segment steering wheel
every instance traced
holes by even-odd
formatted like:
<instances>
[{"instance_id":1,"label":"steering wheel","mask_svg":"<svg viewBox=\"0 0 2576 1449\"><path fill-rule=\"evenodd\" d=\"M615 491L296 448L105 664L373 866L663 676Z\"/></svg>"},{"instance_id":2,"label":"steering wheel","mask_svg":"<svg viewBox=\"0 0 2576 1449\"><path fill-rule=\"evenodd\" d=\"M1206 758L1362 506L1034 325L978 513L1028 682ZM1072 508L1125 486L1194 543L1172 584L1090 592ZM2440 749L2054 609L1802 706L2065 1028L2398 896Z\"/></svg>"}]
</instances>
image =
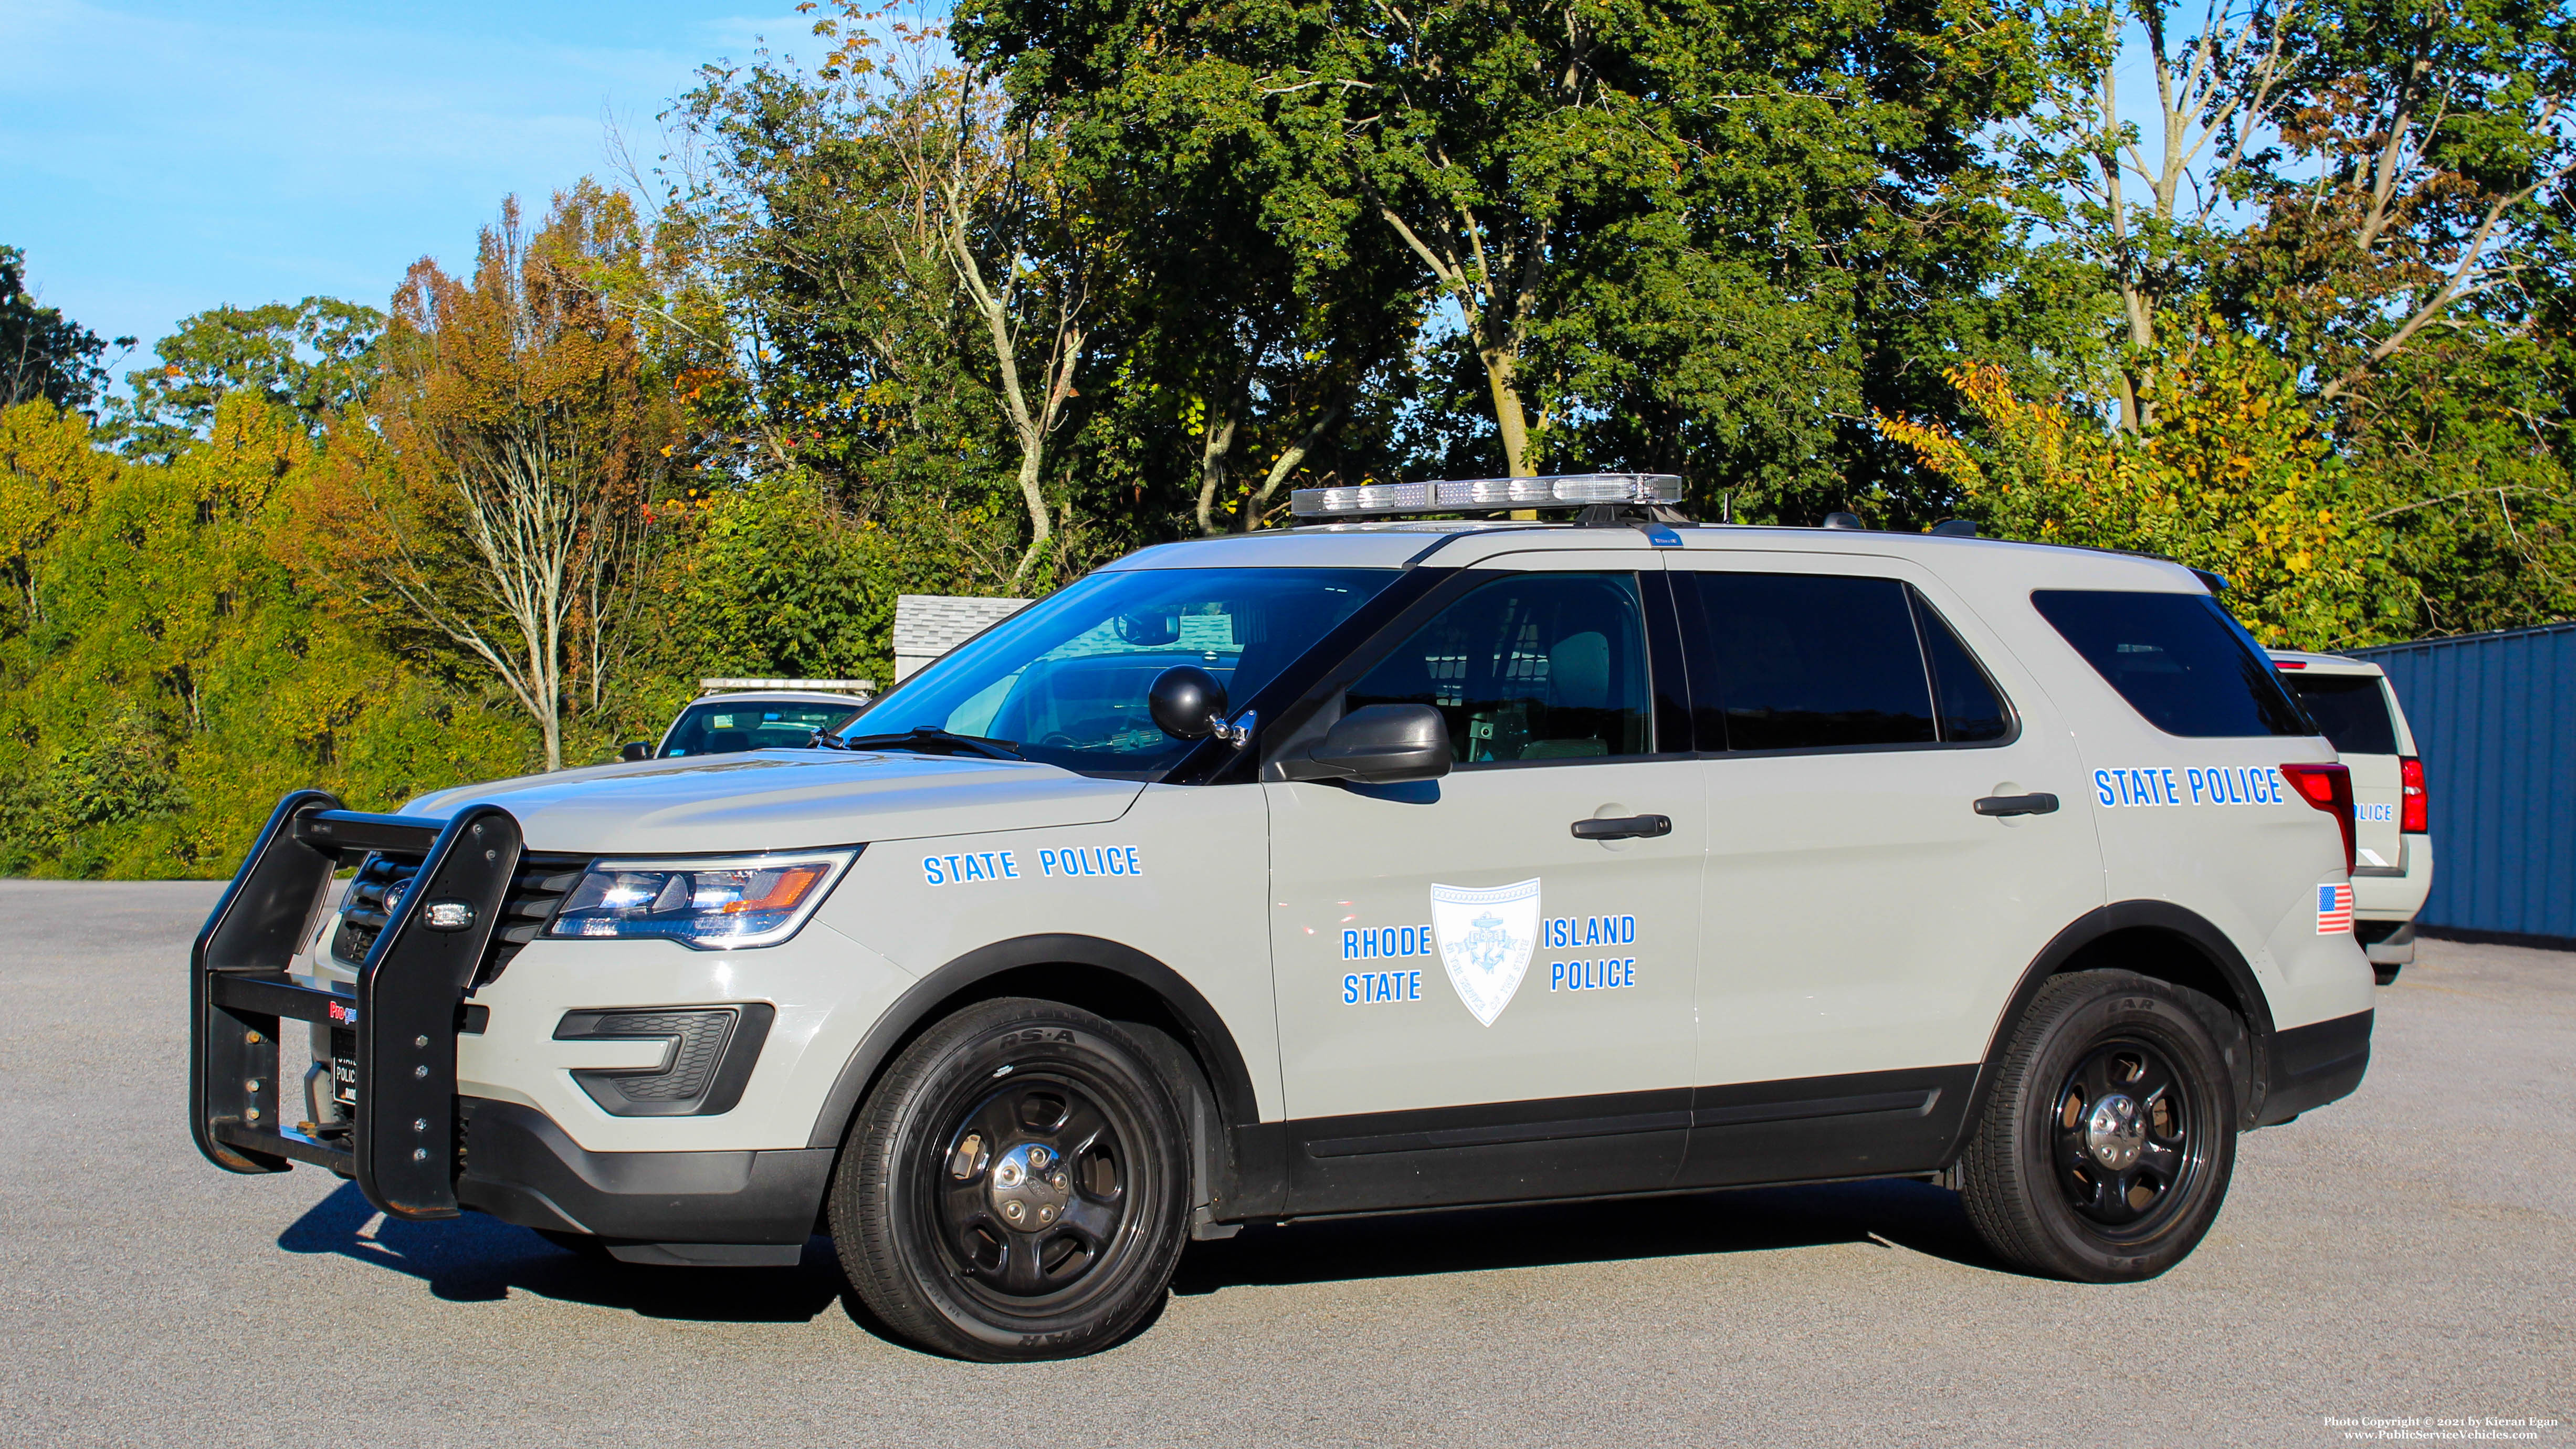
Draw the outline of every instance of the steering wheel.
<instances>
[{"instance_id":1,"label":"steering wheel","mask_svg":"<svg viewBox=\"0 0 2576 1449\"><path fill-rule=\"evenodd\" d=\"M1048 734L1038 742L1042 747L1072 749L1082 749L1081 743L1066 733L1059 731Z\"/></svg>"}]
</instances>

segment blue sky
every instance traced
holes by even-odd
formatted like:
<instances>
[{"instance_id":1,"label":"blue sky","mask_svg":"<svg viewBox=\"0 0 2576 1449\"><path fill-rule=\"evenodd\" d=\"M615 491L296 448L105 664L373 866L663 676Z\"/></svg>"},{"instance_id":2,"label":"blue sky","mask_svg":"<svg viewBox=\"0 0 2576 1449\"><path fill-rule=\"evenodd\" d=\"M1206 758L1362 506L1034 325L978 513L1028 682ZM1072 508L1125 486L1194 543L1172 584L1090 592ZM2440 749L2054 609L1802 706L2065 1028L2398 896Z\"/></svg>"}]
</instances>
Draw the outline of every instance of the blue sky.
<instances>
[{"instance_id":1,"label":"blue sky","mask_svg":"<svg viewBox=\"0 0 2576 1449\"><path fill-rule=\"evenodd\" d=\"M648 164L659 143L655 116L710 59L748 56L761 36L790 54L820 48L789 0L681 4L671 0L451 0L438 4L260 0L183 4L160 0L0 0L0 240L29 253L29 282L45 301L106 338L128 333L143 339L129 369L183 316L223 303L248 305L325 293L382 307L407 266L425 253L452 264L470 259L476 231L513 191L541 206L552 189L608 168L605 133L613 115Z\"/></svg>"}]
</instances>

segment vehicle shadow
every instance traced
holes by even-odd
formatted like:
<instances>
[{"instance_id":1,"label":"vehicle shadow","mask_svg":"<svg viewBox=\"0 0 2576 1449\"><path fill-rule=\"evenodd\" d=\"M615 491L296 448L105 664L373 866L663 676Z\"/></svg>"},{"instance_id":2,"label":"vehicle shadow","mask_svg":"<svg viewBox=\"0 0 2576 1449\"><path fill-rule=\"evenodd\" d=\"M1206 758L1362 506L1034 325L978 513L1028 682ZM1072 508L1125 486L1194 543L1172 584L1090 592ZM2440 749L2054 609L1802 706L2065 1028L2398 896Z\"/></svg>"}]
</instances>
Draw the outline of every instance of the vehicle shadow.
<instances>
[{"instance_id":1,"label":"vehicle shadow","mask_svg":"<svg viewBox=\"0 0 2576 1449\"><path fill-rule=\"evenodd\" d=\"M1837 1184L1697 1193L1653 1198L1409 1213L1248 1228L1231 1239L1191 1244L1172 1283L1176 1295L1198 1296L1227 1289L1783 1249L1875 1241L1979 1268L2002 1268L1976 1240L1955 1194L1920 1182L1887 1179ZM853 1322L882 1338L887 1334L850 1289L827 1238L811 1238L796 1268L687 1268L635 1265L557 1247L528 1230L477 1213L438 1222L406 1222L381 1215L346 1182L279 1234L277 1247L301 1255L331 1254L417 1279L441 1300L499 1301L515 1290L657 1318L714 1322L809 1322L837 1303Z\"/></svg>"},{"instance_id":2,"label":"vehicle shadow","mask_svg":"<svg viewBox=\"0 0 2576 1449\"><path fill-rule=\"evenodd\" d=\"M1781 1249L1876 1240L1972 1267L2003 1268L1978 1242L1955 1193L1919 1181L1881 1179L1837 1184L1706 1192L1665 1197L1411 1213L1248 1228L1231 1239L1193 1244L1175 1277L1174 1292L1189 1295L1248 1285L1275 1285Z\"/></svg>"},{"instance_id":3,"label":"vehicle shadow","mask_svg":"<svg viewBox=\"0 0 2576 1449\"><path fill-rule=\"evenodd\" d=\"M810 1239L801 1264L792 1268L713 1268L636 1265L556 1247L529 1230L480 1214L432 1222L409 1222L381 1216L352 1183L344 1183L279 1234L277 1247L296 1254L333 1254L420 1280L440 1299L463 1302L501 1300L512 1289L659 1318L721 1322L810 1322L848 1292L828 1239Z\"/></svg>"}]
</instances>

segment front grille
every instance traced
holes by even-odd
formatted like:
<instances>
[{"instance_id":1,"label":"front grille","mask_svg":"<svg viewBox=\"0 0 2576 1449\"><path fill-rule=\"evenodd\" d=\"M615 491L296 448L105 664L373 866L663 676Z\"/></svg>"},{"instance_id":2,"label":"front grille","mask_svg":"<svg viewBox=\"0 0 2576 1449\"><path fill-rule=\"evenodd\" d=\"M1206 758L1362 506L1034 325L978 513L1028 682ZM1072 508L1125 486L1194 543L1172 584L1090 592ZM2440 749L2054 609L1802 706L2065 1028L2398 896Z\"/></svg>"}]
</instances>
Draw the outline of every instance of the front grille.
<instances>
[{"instance_id":1,"label":"front grille","mask_svg":"<svg viewBox=\"0 0 2576 1449\"><path fill-rule=\"evenodd\" d=\"M340 964L355 969L361 965L421 869L423 855L375 853L365 859L344 896L339 926L332 940L332 955Z\"/></svg>"},{"instance_id":2,"label":"front grille","mask_svg":"<svg viewBox=\"0 0 2576 1449\"><path fill-rule=\"evenodd\" d=\"M590 861L588 856L531 853L520 859L489 957L476 984L496 979L520 950L543 931L563 897L571 891ZM332 955L341 965L358 969L420 872L424 857L406 854L375 853L366 858L345 894L340 923L332 938Z\"/></svg>"},{"instance_id":3,"label":"front grille","mask_svg":"<svg viewBox=\"0 0 2576 1449\"><path fill-rule=\"evenodd\" d=\"M510 899L504 909L489 958L477 984L496 979L518 952L544 930L564 897L575 887L590 863L590 856L531 854L522 857L514 875Z\"/></svg>"}]
</instances>

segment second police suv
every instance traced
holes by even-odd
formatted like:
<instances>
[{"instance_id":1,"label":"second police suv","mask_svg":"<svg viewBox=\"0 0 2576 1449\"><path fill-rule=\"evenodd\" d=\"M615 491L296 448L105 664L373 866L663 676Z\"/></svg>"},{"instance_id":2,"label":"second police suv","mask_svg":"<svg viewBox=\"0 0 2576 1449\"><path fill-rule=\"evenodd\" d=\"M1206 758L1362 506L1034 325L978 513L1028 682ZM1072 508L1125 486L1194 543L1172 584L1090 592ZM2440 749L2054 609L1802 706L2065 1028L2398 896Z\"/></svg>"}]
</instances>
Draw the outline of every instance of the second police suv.
<instances>
[{"instance_id":1,"label":"second police suv","mask_svg":"<svg viewBox=\"0 0 2576 1449\"><path fill-rule=\"evenodd\" d=\"M1295 502L1312 527L1144 549L1001 622L881 698L824 748L622 763L449 790L370 816L313 791L285 798L197 944L191 1123L205 1155L236 1172L327 1166L400 1218L480 1211L633 1264L791 1264L821 1230L875 1317L922 1347L987 1360L1078 1354L1112 1344L1152 1313L1187 1242L1287 1218L1909 1174L1950 1183L1996 1255L2029 1271L2091 1281L2146 1279L2188 1255L2221 1207L2239 1136L2352 1092L2368 1063L2373 977L2352 932L2353 800L2344 767L2202 576L2150 558L1937 535L1689 525L1668 477L1607 475L1311 490ZM1572 521L1361 519L1571 506ZM313 1068L278 1050L282 1023L310 1033Z\"/></svg>"}]
</instances>

